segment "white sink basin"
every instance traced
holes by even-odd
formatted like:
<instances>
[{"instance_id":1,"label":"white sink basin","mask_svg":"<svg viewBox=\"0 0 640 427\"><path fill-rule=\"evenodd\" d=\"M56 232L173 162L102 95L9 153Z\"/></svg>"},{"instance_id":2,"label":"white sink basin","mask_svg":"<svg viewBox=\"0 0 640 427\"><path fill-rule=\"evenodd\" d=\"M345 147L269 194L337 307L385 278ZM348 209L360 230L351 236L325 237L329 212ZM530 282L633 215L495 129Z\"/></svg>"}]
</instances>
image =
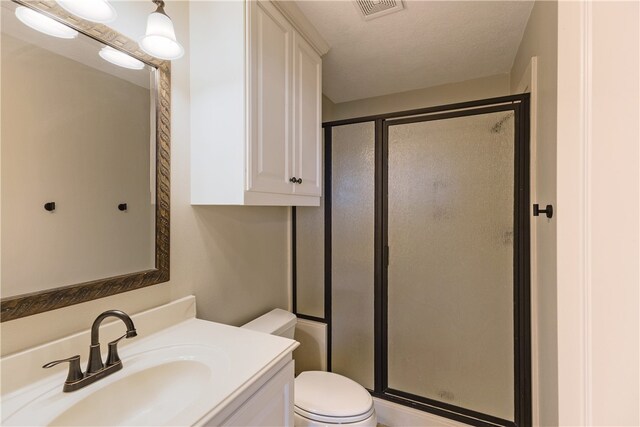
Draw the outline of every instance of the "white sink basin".
<instances>
[{"instance_id":1,"label":"white sink basin","mask_svg":"<svg viewBox=\"0 0 640 427\"><path fill-rule=\"evenodd\" d=\"M59 367L57 372L2 396L2 425L56 426L145 425L200 425L228 417L237 396L246 392L261 375L285 357L289 357L297 343L287 339L196 319L191 319L146 337L141 335L119 351L123 364L123 369L76 391L64 393L62 388L66 375L66 367ZM34 361L27 352L18 366L38 370L45 360ZM85 352L82 363L83 368L86 362ZM60 357L68 356L63 352Z\"/></svg>"},{"instance_id":2,"label":"white sink basin","mask_svg":"<svg viewBox=\"0 0 640 427\"><path fill-rule=\"evenodd\" d=\"M25 425L29 424L63 426L96 426L135 425L139 426L169 424L194 410L199 405L208 401L206 391L215 387L214 371L229 368L228 358L211 347L190 345L179 345L160 348L128 356L124 362L124 369L80 390L69 393L61 393L61 383L51 387L44 393L31 401L3 421L3 424Z\"/></svg>"},{"instance_id":3,"label":"white sink basin","mask_svg":"<svg viewBox=\"0 0 640 427\"><path fill-rule=\"evenodd\" d=\"M201 361L178 358L125 376L97 390L76 403L52 421L51 425L58 426L87 425L157 425L166 420L174 418L182 412L189 409L190 404L198 399L207 388L213 386L212 371L207 364ZM190 353L193 349L185 347L185 353Z\"/></svg>"}]
</instances>

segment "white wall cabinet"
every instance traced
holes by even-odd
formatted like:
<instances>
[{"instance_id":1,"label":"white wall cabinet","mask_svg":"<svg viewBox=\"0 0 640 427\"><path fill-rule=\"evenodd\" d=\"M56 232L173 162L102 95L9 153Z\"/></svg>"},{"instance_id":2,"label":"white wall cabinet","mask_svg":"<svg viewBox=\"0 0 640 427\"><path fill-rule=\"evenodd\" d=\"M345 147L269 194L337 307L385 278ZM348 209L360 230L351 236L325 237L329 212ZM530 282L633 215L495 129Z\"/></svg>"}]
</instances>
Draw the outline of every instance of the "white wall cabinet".
<instances>
[{"instance_id":1,"label":"white wall cabinet","mask_svg":"<svg viewBox=\"0 0 640 427\"><path fill-rule=\"evenodd\" d=\"M322 111L322 94L322 65L321 58L303 38L296 34L294 38L293 60L294 70L293 74L294 80L294 115L294 143L293 147L294 161L294 176L302 180L294 189L296 194L312 196L320 196L322 192L322 137L321 133Z\"/></svg>"},{"instance_id":2,"label":"white wall cabinet","mask_svg":"<svg viewBox=\"0 0 640 427\"><path fill-rule=\"evenodd\" d=\"M278 205L318 206L322 188L321 89L321 57L288 18L270 1L248 1L244 2L195 2L190 6L191 112L191 204Z\"/></svg>"}]
</instances>

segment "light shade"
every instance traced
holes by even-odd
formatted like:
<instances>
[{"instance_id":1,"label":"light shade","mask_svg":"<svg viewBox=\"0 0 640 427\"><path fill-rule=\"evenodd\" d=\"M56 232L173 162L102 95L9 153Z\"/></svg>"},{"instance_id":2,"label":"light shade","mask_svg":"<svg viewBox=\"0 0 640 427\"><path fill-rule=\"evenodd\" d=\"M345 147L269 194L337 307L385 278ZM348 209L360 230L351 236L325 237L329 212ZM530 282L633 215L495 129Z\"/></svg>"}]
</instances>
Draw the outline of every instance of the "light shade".
<instances>
[{"instance_id":1,"label":"light shade","mask_svg":"<svg viewBox=\"0 0 640 427\"><path fill-rule=\"evenodd\" d=\"M56 0L61 7L70 13L83 19L98 23L108 23L114 21L117 17L117 13L111 4L106 0Z\"/></svg>"},{"instance_id":2,"label":"light shade","mask_svg":"<svg viewBox=\"0 0 640 427\"><path fill-rule=\"evenodd\" d=\"M72 39L78 36L78 32L77 31L57 21L31 9L23 6L16 7L15 13L16 17L23 23L31 28L48 35L66 39Z\"/></svg>"},{"instance_id":3,"label":"light shade","mask_svg":"<svg viewBox=\"0 0 640 427\"><path fill-rule=\"evenodd\" d=\"M113 48L109 46L104 46L99 53L100 57L101 57L107 61L118 66L130 69L139 70L144 68L144 63L138 60L123 52Z\"/></svg>"},{"instance_id":4,"label":"light shade","mask_svg":"<svg viewBox=\"0 0 640 427\"><path fill-rule=\"evenodd\" d=\"M173 60L182 57L184 53L183 47L177 42L172 21L164 12L160 6L156 11L150 14L147 21L146 34L141 40L139 44L141 49L146 53L157 58L165 60Z\"/></svg>"}]
</instances>

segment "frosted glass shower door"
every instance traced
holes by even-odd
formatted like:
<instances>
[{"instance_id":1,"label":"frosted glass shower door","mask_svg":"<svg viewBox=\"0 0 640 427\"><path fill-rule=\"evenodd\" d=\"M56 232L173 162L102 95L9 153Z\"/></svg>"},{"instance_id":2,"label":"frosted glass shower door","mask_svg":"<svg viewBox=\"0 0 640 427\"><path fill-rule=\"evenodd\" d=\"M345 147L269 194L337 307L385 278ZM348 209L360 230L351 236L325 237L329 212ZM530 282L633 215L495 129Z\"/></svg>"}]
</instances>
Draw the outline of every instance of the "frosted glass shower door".
<instances>
[{"instance_id":1,"label":"frosted glass shower door","mask_svg":"<svg viewBox=\"0 0 640 427\"><path fill-rule=\"evenodd\" d=\"M432 400L510 421L514 421L514 245L514 111L499 111L437 120L388 122L387 223L389 258L387 275L388 319L387 346L388 388L427 401Z\"/></svg>"}]
</instances>

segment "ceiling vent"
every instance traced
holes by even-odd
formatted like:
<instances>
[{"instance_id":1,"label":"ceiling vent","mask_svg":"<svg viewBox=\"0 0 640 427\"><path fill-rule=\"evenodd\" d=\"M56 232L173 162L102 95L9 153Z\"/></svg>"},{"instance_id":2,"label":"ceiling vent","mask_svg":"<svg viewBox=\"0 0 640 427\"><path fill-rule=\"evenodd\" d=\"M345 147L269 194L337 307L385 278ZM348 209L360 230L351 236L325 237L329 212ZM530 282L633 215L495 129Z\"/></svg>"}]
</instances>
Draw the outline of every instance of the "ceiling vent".
<instances>
[{"instance_id":1,"label":"ceiling vent","mask_svg":"<svg viewBox=\"0 0 640 427\"><path fill-rule=\"evenodd\" d=\"M403 10L404 6L402 0L354 0L357 8L365 20L369 20Z\"/></svg>"}]
</instances>

